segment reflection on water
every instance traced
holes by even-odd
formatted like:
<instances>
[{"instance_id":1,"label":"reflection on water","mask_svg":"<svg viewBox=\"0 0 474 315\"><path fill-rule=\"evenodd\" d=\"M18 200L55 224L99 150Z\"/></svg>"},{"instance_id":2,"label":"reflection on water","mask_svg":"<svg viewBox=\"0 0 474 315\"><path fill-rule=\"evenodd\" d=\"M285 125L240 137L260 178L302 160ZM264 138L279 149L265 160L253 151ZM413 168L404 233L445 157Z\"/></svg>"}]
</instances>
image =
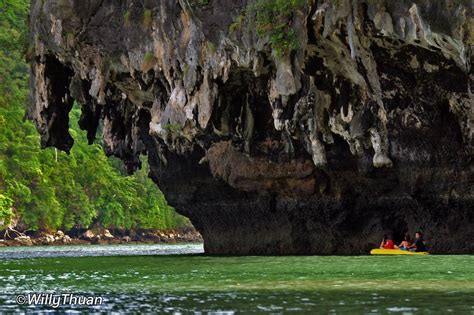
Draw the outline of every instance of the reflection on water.
<instances>
[{"instance_id":1,"label":"reflection on water","mask_svg":"<svg viewBox=\"0 0 474 315\"><path fill-rule=\"evenodd\" d=\"M199 254L204 252L203 244L191 243L193 244L135 244L105 245L76 245L54 246L34 246L12 247L0 247L0 259L7 258L28 258L51 257L84 257L107 256L122 256L145 255L169 255L192 254Z\"/></svg>"},{"instance_id":2,"label":"reflection on water","mask_svg":"<svg viewBox=\"0 0 474 315\"><path fill-rule=\"evenodd\" d=\"M98 295L104 297L104 304L96 307L70 307L56 309L62 311L71 309L77 312L146 312L212 314L258 313L271 314L289 313L360 314L474 314L474 256L377 257L371 256L345 257L292 256L280 257L210 257L202 255L188 255L202 252L202 245L120 245L114 246L44 247L40 248L0 249L0 313L23 311L52 311L51 306L35 307L18 306L15 301L16 294L41 293ZM109 257L82 257L87 256L111 256Z\"/></svg>"},{"instance_id":3,"label":"reflection on water","mask_svg":"<svg viewBox=\"0 0 474 315\"><path fill-rule=\"evenodd\" d=\"M472 303L472 296L465 294L455 294L451 295L429 292L429 296L414 296L408 293L393 291L382 295L378 294L376 298L371 294L344 291L330 292L297 291L288 293L282 292L260 292L204 293L200 292L176 294L104 294L104 304L98 307L67 307L75 311L102 312L135 312L146 313L159 311L163 313L226 314L233 314L245 312L252 312L276 314L294 312L298 313L351 314L383 314L388 313L411 314L423 313L436 314L472 314L474 310ZM15 304L15 295L5 295L0 297L1 311L36 310L52 310L51 307L26 307L20 308Z\"/></svg>"}]
</instances>

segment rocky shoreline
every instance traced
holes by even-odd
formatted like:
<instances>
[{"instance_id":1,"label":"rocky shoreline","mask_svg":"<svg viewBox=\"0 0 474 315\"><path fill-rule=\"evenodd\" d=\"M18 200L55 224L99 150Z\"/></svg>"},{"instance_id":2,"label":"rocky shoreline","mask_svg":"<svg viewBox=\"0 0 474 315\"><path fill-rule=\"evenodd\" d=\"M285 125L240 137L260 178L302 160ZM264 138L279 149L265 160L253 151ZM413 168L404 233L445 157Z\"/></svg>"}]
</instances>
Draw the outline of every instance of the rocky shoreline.
<instances>
[{"instance_id":1,"label":"rocky shoreline","mask_svg":"<svg viewBox=\"0 0 474 315\"><path fill-rule=\"evenodd\" d=\"M28 235L22 233L18 233L9 237L0 238L0 247L13 246L29 246L40 245L44 246L53 245L83 245L92 244L99 245L122 244L132 244L136 243L143 244L176 243L187 243L202 242L202 236L193 228L182 228L170 230L143 230L137 231L133 230L127 231L121 231L113 233L107 229L90 229L80 234L71 232L65 233L59 230L54 233L48 233L42 232L34 234Z\"/></svg>"}]
</instances>

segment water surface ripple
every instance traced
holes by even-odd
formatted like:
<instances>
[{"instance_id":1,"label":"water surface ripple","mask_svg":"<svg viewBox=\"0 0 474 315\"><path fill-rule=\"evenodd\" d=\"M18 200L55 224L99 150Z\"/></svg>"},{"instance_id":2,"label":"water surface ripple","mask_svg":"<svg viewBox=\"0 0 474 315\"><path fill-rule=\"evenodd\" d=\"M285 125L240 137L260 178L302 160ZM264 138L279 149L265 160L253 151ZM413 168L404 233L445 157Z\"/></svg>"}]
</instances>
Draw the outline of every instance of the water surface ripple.
<instances>
[{"instance_id":1,"label":"water surface ripple","mask_svg":"<svg viewBox=\"0 0 474 315\"><path fill-rule=\"evenodd\" d=\"M118 312L151 312L195 314L234 314L238 313L273 314L293 313L328 314L474 314L474 256L401 256L395 257L357 256L350 257L332 256L269 256L223 257L202 255L202 244L184 244L180 245L135 245L58 247L0 248L0 312L41 312L58 311L103 313ZM103 296L104 304L99 307L71 306L54 309L49 306L18 306L15 301L15 295L33 293L68 293Z\"/></svg>"}]
</instances>

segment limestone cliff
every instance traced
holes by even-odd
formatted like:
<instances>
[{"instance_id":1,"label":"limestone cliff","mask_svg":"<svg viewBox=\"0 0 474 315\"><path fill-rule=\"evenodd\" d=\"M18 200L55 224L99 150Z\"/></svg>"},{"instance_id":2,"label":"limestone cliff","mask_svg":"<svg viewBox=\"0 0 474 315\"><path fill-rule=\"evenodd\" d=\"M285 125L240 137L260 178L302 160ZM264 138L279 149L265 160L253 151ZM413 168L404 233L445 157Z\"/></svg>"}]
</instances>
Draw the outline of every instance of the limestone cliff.
<instances>
[{"instance_id":1,"label":"limestone cliff","mask_svg":"<svg viewBox=\"0 0 474 315\"><path fill-rule=\"evenodd\" d=\"M92 142L100 126L106 152L121 158L131 172L139 166L139 154L147 154L151 168L151 175L178 211L189 217L204 237L206 253L259 254L319 253L324 254L360 254L377 245L382 234L389 230L398 240L405 231L424 230L433 252L444 253L474 252L474 178L473 166L474 138L473 74L472 69L474 36L473 1L437 0L396 1L372 0L308 1L275 18L275 25L264 25L264 30L279 26L284 19L284 33L273 37L257 31L259 14L253 0L192 0L137 1L131 0L31 0L31 98L29 117L35 121L44 146L53 146L68 151L74 143L68 131L68 114L74 101L82 105L81 125ZM275 41L291 36L281 50Z\"/></svg>"}]
</instances>

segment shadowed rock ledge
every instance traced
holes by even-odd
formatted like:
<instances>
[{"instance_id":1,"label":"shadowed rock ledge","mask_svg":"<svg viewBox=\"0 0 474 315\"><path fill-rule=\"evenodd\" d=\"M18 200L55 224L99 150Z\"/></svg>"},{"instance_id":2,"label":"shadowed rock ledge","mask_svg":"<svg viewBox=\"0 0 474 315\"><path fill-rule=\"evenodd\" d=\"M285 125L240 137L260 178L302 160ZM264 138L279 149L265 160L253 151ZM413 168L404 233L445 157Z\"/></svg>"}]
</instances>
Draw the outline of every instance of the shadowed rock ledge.
<instances>
[{"instance_id":1,"label":"shadowed rock ledge","mask_svg":"<svg viewBox=\"0 0 474 315\"><path fill-rule=\"evenodd\" d=\"M204 238L206 253L213 254L357 254L376 246L383 232L392 232L397 241L407 231L423 230L433 253L474 253L474 174L473 170L474 122L472 57L474 38L473 1L393 1L371 0L309 1L288 15L288 24L295 34L298 45L281 54L269 39L255 31L255 13L248 9L252 1L210 0L206 1L31 0L31 99L28 116L35 122L44 146L54 146L67 152L74 143L68 129L68 114L75 100L82 106L81 126L92 143L100 128L106 153L122 158L130 172L139 167L139 154L148 155L152 177L179 212L189 217Z\"/></svg>"}]
</instances>

